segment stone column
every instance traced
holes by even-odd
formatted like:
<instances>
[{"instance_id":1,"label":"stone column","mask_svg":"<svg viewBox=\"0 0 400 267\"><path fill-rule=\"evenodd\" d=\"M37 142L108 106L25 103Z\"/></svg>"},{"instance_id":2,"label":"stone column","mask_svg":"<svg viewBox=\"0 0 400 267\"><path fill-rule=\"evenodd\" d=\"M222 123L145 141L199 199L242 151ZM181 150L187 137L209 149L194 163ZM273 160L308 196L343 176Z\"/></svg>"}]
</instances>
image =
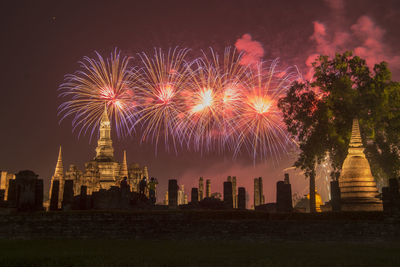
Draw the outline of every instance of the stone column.
<instances>
[{"instance_id":1,"label":"stone column","mask_svg":"<svg viewBox=\"0 0 400 267\"><path fill-rule=\"evenodd\" d=\"M238 209L246 209L246 192L244 187L239 187L238 190Z\"/></svg>"},{"instance_id":2,"label":"stone column","mask_svg":"<svg viewBox=\"0 0 400 267\"><path fill-rule=\"evenodd\" d=\"M260 205L260 199L259 184L259 180L258 178L254 178L254 209L258 206Z\"/></svg>"},{"instance_id":3,"label":"stone column","mask_svg":"<svg viewBox=\"0 0 400 267\"><path fill-rule=\"evenodd\" d=\"M11 207L16 207L16 197L17 199L16 192L16 183L15 179L11 179L13 180L9 180L9 184L8 188L7 197L8 206Z\"/></svg>"},{"instance_id":4,"label":"stone column","mask_svg":"<svg viewBox=\"0 0 400 267\"><path fill-rule=\"evenodd\" d=\"M208 179L206 181L206 196L207 198L211 198L211 181L212 180Z\"/></svg>"},{"instance_id":5,"label":"stone column","mask_svg":"<svg viewBox=\"0 0 400 267\"><path fill-rule=\"evenodd\" d=\"M224 204L226 208L232 209L233 207L232 187L232 182L226 181L228 182L224 182L223 187L223 191L224 197L223 195L224 200Z\"/></svg>"},{"instance_id":6,"label":"stone column","mask_svg":"<svg viewBox=\"0 0 400 267\"><path fill-rule=\"evenodd\" d=\"M392 210L392 205L391 198L390 194L389 187L382 187L382 195L383 207L383 211L386 212L390 213Z\"/></svg>"},{"instance_id":7,"label":"stone column","mask_svg":"<svg viewBox=\"0 0 400 267\"><path fill-rule=\"evenodd\" d=\"M390 178L389 181L389 190L393 197L394 196L398 196L399 194L399 188L398 179L394 178Z\"/></svg>"},{"instance_id":8,"label":"stone column","mask_svg":"<svg viewBox=\"0 0 400 267\"><path fill-rule=\"evenodd\" d=\"M291 212L293 208L292 203L292 197L291 186L289 182L289 178L288 174L285 174L285 178L284 181L279 181L277 182L276 201L276 206L277 212Z\"/></svg>"},{"instance_id":9,"label":"stone column","mask_svg":"<svg viewBox=\"0 0 400 267\"><path fill-rule=\"evenodd\" d=\"M191 191L191 203L193 204L197 204L198 202L198 188L192 188Z\"/></svg>"},{"instance_id":10,"label":"stone column","mask_svg":"<svg viewBox=\"0 0 400 267\"><path fill-rule=\"evenodd\" d=\"M383 208L385 212L398 212L400 207L400 197L398 180L395 178L390 178L389 181L389 187L386 187L382 188L383 198Z\"/></svg>"},{"instance_id":11,"label":"stone column","mask_svg":"<svg viewBox=\"0 0 400 267\"><path fill-rule=\"evenodd\" d=\"M83 184L80 189L79 204L79 208L80 210L84 210L88 209L87 200L87 186L83 186Z\"/></svg>"},{"instance_id":12,"label":"stone column","mask_svg":"<svg viewBox=\"0 0 400 267\"><path fill-rule=\"evenodd\" d=\"M43 180L41 179L37 179L35 185L35 210L43 210L43 199L44 193L43 184Z\"/></svg>"},{"instance_id":13,"label":"stone column","mask_svg":"<svg viewBox=\"0 0 400 267\"><path fill-rule=\"evenodd\" d=\"M199 196L199 201L203 200L204 196L204 188L203 177L200 177L199 180L199 190L198 188Z\"/></svg>"},{"instance_id":14,"label":"stone column","mask_svg":"<svg viewBox=\"0 0 400 267\"><path fill-rule=\"evenodd\" d=\"M178 189L177 180L175 179L171 179L169 180L168 189L168 206L171 208L176 208L178 203Z\"/></svg>"},{"instance_id":15,"label":"stone column","mask_svg":"<svg viewBox=\"0 0 400 267\"><path fill-rule=\"evenodd\" d=\"M265 202L265 198L263 192L263 182L262 177L257 178L259 179L259 190L260 198L259 196L260 200L260 205L264 204Z\"/></svg>"},{"instance_id":16,"label":"stone column","mask_svg":"<svg viewBox=\"0 0 400 267\"><path fill-rule=\"evenodd\" d=\"M330 182L331 196L331 201L332 211L340 211L340 192L339 181L335 180Z\"/></svg>"},{"instance_id":17,"label":"stone column","mask_svg":"<svg viewBox=\"0 0 400 267\"><path fill-rule=\"evenodd\" d=\"M35 210L36 206L35 207L36 202L35 195L36 187L36 183L38 175L31 171L27 170L21 171L16 175L16 205L18 210L23 211L30 211Z\"/></svg>"},{"instance_id":18,"label":"stone column","mask_svg":"<svg viewBox=\"0 0 400 267\"><path fill-rule=\"evenodd\" d=\"M232 179L232 187L233 203L233 208L237 208L237 189L236 176L233 176Z\"/></svg>"},{"instance_id":19,"label":"stone column","mask_svg":"<svg viewBox=\"0 0 400 267\"><path fill-rule=\"evenodd\" d=\"M168 197L168 189L165 193L164 201L164 205L168 205L169 202Z\"/></svg>"},{"instance_id":20,"label":"stone column","mask_svg":"<svg viewBox=\"0 0 400 267\"><path fill-rule=\"evenodd\" d=\"M309 198L310 213L314 213L317 212L316 207L316 195L315 176L315 172L312 172L310 175L309 179L310 187L309 185L310 191L310 200Z\"/></svg>"},{"instance_id":21,"label":"stone column","mask_svg":"<svg viewBox=\"0 0 400 267\"><path fill-rule=\"evenodd\" d=\"M74 194L73 185L73 180L65 180L64 185L63 195L62 204L62 209L65 210L71 210L72 208Z\"/></svg>"},{"instance_id":22,"label":"stone column","mask_svg":"<svg viewBox=\"0 0 400 267\"><path fill-rule=\"evenodd\" d=\"M50 201L49 210L54 211L54 210L58 210L58 204L59 188L60 182L57 180L53 180L52 187L51 196Z\"/></svg>"}]
</instances>

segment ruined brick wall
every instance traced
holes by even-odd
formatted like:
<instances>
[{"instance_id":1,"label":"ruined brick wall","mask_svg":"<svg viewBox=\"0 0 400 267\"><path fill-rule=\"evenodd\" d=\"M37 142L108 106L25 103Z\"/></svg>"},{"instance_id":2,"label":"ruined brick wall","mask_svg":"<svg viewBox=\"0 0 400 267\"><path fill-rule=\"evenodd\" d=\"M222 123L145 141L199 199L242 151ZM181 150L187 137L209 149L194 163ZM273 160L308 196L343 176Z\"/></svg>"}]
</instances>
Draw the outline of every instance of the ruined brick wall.
<instances>
[{"instance_id":1,"label":"ruined brick wall","mask_svg":"<svg viewBox=\"0 0 400 267\"><path fill-rule=\"evenodd\" d=\"M356 241L375 241L398 240L400 236L400 225L399 220L392 217L386 217L381 213L349 214L292 214L287 215L250 211L152 211L138 211L136 212L59 212L0 215L0 238L20 238L24 239L39 238L100 238L137 239L234 239L261 240L265 241L274 240Z\"/></svg>"}]
</instances>

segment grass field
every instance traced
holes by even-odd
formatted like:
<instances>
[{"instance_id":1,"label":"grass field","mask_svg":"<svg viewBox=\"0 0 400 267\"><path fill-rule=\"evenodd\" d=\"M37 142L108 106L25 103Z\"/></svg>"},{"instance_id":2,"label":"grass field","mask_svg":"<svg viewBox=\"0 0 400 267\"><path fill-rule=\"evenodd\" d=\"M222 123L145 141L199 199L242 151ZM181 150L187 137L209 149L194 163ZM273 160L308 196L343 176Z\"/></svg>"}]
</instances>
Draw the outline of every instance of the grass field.
<instances>
[{"instance_id":1,"label":"grass field","mask_svg":"<svg viewBox=\"0 0 400 267\"><path fill-rule=\"evenodd\" d=\"M246 241L176 241L160 240L156 241L122 240L70 240L0 240L0 266L150 266L400 266L400 243L326 243L304 242L271 242L267 243Z\"/></svg>"}]
</instances>

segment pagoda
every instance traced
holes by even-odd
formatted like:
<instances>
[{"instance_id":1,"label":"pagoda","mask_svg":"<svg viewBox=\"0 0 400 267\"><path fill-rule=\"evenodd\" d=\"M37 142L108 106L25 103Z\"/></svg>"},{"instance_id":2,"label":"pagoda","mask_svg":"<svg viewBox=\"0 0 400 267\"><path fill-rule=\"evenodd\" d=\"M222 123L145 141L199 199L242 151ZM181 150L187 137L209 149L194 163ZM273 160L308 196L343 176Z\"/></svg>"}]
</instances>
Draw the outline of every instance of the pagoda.
<instances>
[{"instance_id":1,"label":"pagoda","mask_svg":"<svg viewBox=\"0 0 400 267\"><path fill-rule=\"evenodd\" d=\"M348 150L348 154L343 164L341 174L339 178L339 184L341 195L341 211L383 211L382 201L377 197L379 193L373 176L372 175L369 163L364 153L364 149L361 138L358 119L354 119L353 121L351 138Z\"/></svg>"}]
</instances>

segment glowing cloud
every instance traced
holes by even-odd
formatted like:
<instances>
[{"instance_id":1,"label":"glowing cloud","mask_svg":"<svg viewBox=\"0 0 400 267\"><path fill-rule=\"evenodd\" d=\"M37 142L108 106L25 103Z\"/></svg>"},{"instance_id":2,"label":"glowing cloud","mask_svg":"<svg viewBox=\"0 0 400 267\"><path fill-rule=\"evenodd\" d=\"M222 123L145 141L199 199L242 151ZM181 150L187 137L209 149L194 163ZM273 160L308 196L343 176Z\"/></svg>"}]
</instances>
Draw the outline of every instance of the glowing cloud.
<instances>
[{"instance_id":1,"label":"glowing cloud","mask_svg":"<svg viewBox=\"0 0 400 267\"><path fill-rule=\"evenodd\" d=\"M250 34L244 34L241 38L236 41L235 46L237 50L244 53L241 59L240 64L245 65L252 65L254 66L258 64L261 60L261 59L264 55L264 50L260 42L252 40L252 38Z\"/></svg>"},{"instance_id":2,"label":"glowing cloud","mask_svg":"<svg viewBox=\"0 0 400 267\"><path fill-rule=\"evenodd\" d=\"M342 13L344 9L344 1L324 0L332 10L334 19L334 23L330 23L333 29L328 29L327 24L317 21L313 21L313 33L309 38L314 42L315 46L309 54L306 60L305 65L309 68L308 72L304 77L309 80L313 77L312 64L318 55L322 54L332 56L337 52L341 53L347 50L353 50L354 54L366 60L368 66L372 69L374 65L383 61L388 62L391 68L400 68L400 56L395 55L391 49L384 42L384 38L385 30L380 27L369 17L364 15L359 18L356 23L347 28L343 27L339 22L344 20Z\"/></svg>"}]
</instances>

